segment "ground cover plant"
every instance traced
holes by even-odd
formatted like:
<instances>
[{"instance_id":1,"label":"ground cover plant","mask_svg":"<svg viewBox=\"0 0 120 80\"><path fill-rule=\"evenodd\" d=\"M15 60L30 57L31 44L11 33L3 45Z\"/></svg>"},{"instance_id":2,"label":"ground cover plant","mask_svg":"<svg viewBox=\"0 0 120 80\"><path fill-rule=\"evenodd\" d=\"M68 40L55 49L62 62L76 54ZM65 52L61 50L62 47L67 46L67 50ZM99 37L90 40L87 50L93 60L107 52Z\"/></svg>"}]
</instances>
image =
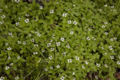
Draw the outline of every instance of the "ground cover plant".
<instances>
[{"instance_id":1,"label":"ground cover plant","mask_svg":"<svg viewBox=\"0 0 120 80\"><path fill-rule=\"evenodd\" d=\"M35 0L31 3L24 2L21 0L0 0L0 80L119 80L120 60L120 8L119 10L120 4L119 0L63 0L51 0L48 2L42 0L42 5L35 2Z\"/></svg>"}]
</instances>

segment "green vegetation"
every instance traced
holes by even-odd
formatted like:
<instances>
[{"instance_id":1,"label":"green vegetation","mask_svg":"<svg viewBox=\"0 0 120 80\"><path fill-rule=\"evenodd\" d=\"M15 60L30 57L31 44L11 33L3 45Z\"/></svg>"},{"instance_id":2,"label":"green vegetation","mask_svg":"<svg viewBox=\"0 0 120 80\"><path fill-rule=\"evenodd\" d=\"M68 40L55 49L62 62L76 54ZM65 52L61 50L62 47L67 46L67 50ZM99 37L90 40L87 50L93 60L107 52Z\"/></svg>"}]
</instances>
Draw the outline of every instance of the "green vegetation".
<instances>
[{"instance_id":1,"label":"green vegetation","mask_svg":"<svg viewBox=\"0 0 120 80\"><path fill-rule=\"evenodd\" d=\"M0 0L0 80L96 80L101 79L105 80L108 78L111 80L117 80L115 74L120 68L120 7L120 1L118 0L115 1L113 0L59 0L47 2L43 2L44 6L41 6L35 2L31 3L23 2L20 0Z\"/></svg>"}]
</instances>

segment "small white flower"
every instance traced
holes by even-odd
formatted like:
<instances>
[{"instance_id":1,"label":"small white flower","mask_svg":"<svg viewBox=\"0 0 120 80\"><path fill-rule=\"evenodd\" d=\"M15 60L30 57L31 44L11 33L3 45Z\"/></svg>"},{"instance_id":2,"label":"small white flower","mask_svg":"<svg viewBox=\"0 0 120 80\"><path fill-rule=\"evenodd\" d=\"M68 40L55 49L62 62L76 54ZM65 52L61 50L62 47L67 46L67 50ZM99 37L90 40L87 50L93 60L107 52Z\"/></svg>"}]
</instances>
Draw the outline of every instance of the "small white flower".
<instances>
[{"instance_id":1,"label":"small white flower","mask_svg":"<svg viewBox=\"0 0 120 80\"><path fill-rule=\"evenodd\" d=\"M117 38L115 37L112 39L117 40Z\"/></svg>"},{"instance_id":2,"label":"small white flower","mask_svg":"<svg viewBox=\"0 0 120 80\"><path fill-rule=\"evenodd\" d=\"M111 6L111 8L114 8L114 6Z\"/></svg>"},{"instance_id":3,"label":"small white flower","mask_svg":"<svg viewBox=\"0 0 120 80\"><path fill-rule=\"evenodd\" d=\"M103 65L107 68L108 68L108 65L106 64Z\"/></svg>"},{"instance_id":4,"label":"small white flower","mask_svg":"<svg viewBox=\"0 0 120 80\"><path fill-rule=\"evenodd\" d=\"M19 3L21 1L19 0L15 0L16 3Z\"/></svg>"},{"instance_id":5,"label":"small white flower","mask_svg":"<svg viewBox=\"0 0 120 80\"><path fill-rule=\"evenodd\" d=\"M19 80L19 76L17 76L16 75L15 80Z\"/></svg>"},{"instance_id":6,"label":"small white flower","mask_svg":"<svg viewBox=\"0 0 120 80\"><path fill-rule=\"evenodd\" d=\"M77 6L75 5L74 3L73 7Z\"/></svg>"},{"instance_id":7,"label":"small white flower","mask_svg":"<svg viewBox=\"0 0 120 80\"><path fill-rule=\"evenodd\" d=\"M104 7L107 7L109 5L105 4Z\"/></svg>"},{"instance_id":8,"label":"small white flower","mask_svg":"<svg viewBox=\"0 0 120 80\"><path fill-rule=\"evenodd\" d=\"M59 46L60 46L60 42L56 42L56 45Z\"/></svg>"},{"instance_id":9,"label":"small white flower","mask_svg":"<svg viewBox=\"0 0 120 80\"><path fill-rule=\"evenodd\" d=\"M55 49L56 48L51 48L51 51L54 51Z\"/></svg>"},{"instance_id":10,"label":"small white flower","mask_svg":"<svg viewBox=\"0 0 120 80\"><path fill-rule=\"evenodd\" d=\"M33 39L30 41L35 42L35 40Z\"/></svg>"},{"instance_id":11,"label":"small white flower","mask_svg":"<svg viewBox=\"0 0 120 80\"><path fill-rule=\"evenodd\" d=\"M11 32L7 34L10 36L12 36L12 32Z\"/></svg>"},{"instance_id":12,"label":"small white flower","mask_svg":"<svg viewBox=\"0 0 120 80\"><path fill-rule=\"evenodd\" d=\"M64 38L63 37L59 39L62 40L60 41L64 42Z\"/></svg>"},{"instance_id":13,"label":"small white flower","mask_svg":"<svg viewBox=\"0 0 120 80\"><path fill-rule=\"evenodd\" d=\"M90 40L89 36L88 38L87 36L87 40Z\"/></svg>"},{"instance_id":14,"label":"small white flower","mask_svg":"<svg viewBox=\"0 0 120 80\"><path fill-rule=\"evenodd\" d=\"M73 35L75 33L72 31L70 31L70 34Z\"/></svg>"},{"instance_id":15,"label":"small white flower","mask_svg":"<svg viewBox=\"0 0 120 80\"><path fill-rule=\"evenodd\" d=\"M96 66L99 67L100 67L100 64L97 63Z\"/></svg>"},{"instance_id":16,"label":"small white flower","mask_svg":"<svg viewBox=\"0 0 120 80\"><path fill-rule=\"evenodd\" d=\"M73 72L72 75L75 75L75 72Z\"/></svg>"},{"instance_id":17,"label":"small white flower","mask_svg":"<svg viewBox=\"0 0 120 80\"><path fill-rule=\"evenodd\" d=\"M71 24L73 22L70 20L68 20L68 24Z\"/></svg>"},{"instance_id":18,"label":"small white flower","mask_svg":"<svg viewBox=\"0 0 120 80\"><path fill-rule=\"evenodd\" d=\"M5 80L5 77L2 77L1 75L0 80Z\"/></svg>"},{"instance_id":19,"label":"small white flower","mask_svg":"<svg viewBox=\"0 0 120 80\"><path fill-rule=\"evenodd\" d=\"M60 65L57 65L56 68L60 68Z\"/></svg>"},{"instance_id":20,"label":"small white flower","mask_svg":"<svg viewBox=\"0 0 120 80\"><path fill-rule=\"evenodd\" d=\"M103 25L102 24L102 28L105 28L107 26Z\"/></svg>"},{"instance_id":21,"label":"small white flower","mask_svg":"<svg viewBox=\"0 0 120 80\"><path fill-rule=\"evenodd\" d=\"M7 16L4 15L2 15L1 18L3 19Z\"/></svg>"},{"instance_id":22,"label":"small white flower","mask_svg":"<svg viewBox=\"0 0 120 80\"><path fill-rule=\"evenodd\" d=\"M42 53L46 52L44 51L46 50L42 50Z\"/></svg>"},{"instance_id":23,"label":"small white flower","mask_svg":"<svg viewBox=\"0 0 120 80\"><path fill-rule=\"evenodd\" d=\"M54 58L51 56L49 56L49 59L52 60Z\"/></svg>"},{"instance_id":24,"label":"small white flower","mask_svg":"<svg viewBox=\"0 0 120 80\"><path fill-rule=\"evenodd\" d=\"M120 65L120 61L117 61L117 64Z\"/></svg>"},{"instance_id":25,"label":"small white flower","mask_svg":"<svg viewBox=\"0 0 120 80\"><path fill-rule=\"evenodd\" d=\"M75 56L75 59L79 61L79 57L77 56Z\"/></svg>"},{"instance_id":26,"label":"small white flower","mask_svg":"<svg viewBox=\"0 0 120 80\"><path fill-rule=\"evenodd\" d=\"M108 32L103 33L106 35L108 35Z\"/></svg>"},{"instance_id":27,"label":"small white flower","mask_svg":"<svg viewBox=\"0 0 120 80\"><path fill-rule=\"evenodd\" d=\"M88 65L88 63L89 62L85 61L85 64Z\"/></svg>"},{"instance_id":28,"label":"small white flower","mask_svg":"<svg viewBox=\"0 0 120 80\"><path fill-rule=\"evenodd\" d=\"M51 43L49 43L48 42L47 47L50 47L51 45Z\"/></svg>"},{"instance_id":29,"label":"small white flower","mask_svg":"<svg viewBox=\"0 0 120 80\"><path fill-rule=\"evenodd\" d=\"M25 23L29 23L29 19L25 19Z\"/></svg>"},{"instance_id":30,"label":"small white flower","mask_svg":"<svg viewBox=\"0 0 120 80\"><path fill-rule=\"evenodd\" d=\"M43 6L38 7L42 10L43 8Z\"/></svg>"},{"instance_id":31,"label":"small white flower","mask_svg":"<svg viewBox=\"0 0 120 80\"><path fill-rule=\"evenodd\" d=\"M114 56L110 56L111 59L114 59Z\"/></svg>"},{"instance_id":32,"label":"small white flower","mask_svg":"<svg viewBox=\"0 0 120 80\"><path fill-rule=\"evenodd\" d=\"M67 17L67 13L63 13L62 15L63 17Z\"/></svg>"},{"instance_id":33,"label":"small white flower","mask_svg":"<svg viewBox=\"0 0 120 80\"><path fill-rule=\"evenodd\" d=\"M112 46L109 46L109 49L112 50L113 50Z\"/></svg>"},{"instance_id":34,"label":"small white flower","mask_svg":"<svg viewBox=\"0 0 120 80\"><path fill-rule=\"evenodd\" d=\"M27 17L31 16L29 14L25 14L26 18Z\"/></svg>"},{"instance_id":35,"label":"small white flower","mask_svg":"<svg viewBox=\"0 0 120 80\"><path fill-rule=\"evenodd\" d=\"M44 69L47 73L48 69L47 68Z\"/></svg>"},{"instance_id":36,"label":"small white flower","mask_svg":"<svg viewBox=\"0 0 120 80\"><path fill-rule=\"evenodd\" d=\"M16 26L19 26L19 22L16 22Z\"/></svg>"},{"instance_id":37,"label":"small white flower","mask_svg":"<svg viewBox=\"0 0 120 80\"><path fill-rule=\"evenodd\" d=\"M13 63L10 63L10 66L13 66Z\"/></svg>"},{"instance_id":38,"label":"small white flower","mask_svg":"<svg viewBox=\"0 0 120 80\"><path fill-rule=\"evenodd\" d=\"M53 69L53 66L50 66L50 69Z\"/></svg>"},{"instance_id":39,"label":"small white flower","mask_svg":"<svg viewBox=\"0 0 120 80\"><path fill-rule=\"evenodd\" d=\"M105 25L109 24L107 23L109 22L104 22Z\"/></svg>"},{"instance_id":40,"label":"small white flower","mask_svg":"<svg viewBox=\"0 0 120 80\"><path fill-rule=\"evenodd\" d=\"M107 55L107 53L104 53L104 55Z\"/></svg>"},{"instance_id":41,"label":"small white flower","mask_svg":"<svg viewBox=\"0 0 120 80\"><path fill-rule=\"evenodd\" d=\"M60 79L60 80L64 80L65 78L63 75Z\"/></svg>"},{"instance_id":42,"label":"small white flower","mask_svg":"<svg viewBox=\"0 0 120 80\"><path fill-rule=\"evenodd\" d=\"M17 41L18 44L21 44L21 41Z\"/></svg>"},{"instance_id":43,"label":"small white flower","mask_svg":"<svg viewBox=\"0 0 120 80\"><path fill-rule=\"evenodd\" d=\"M7 66L6 65L5 70L7 70L11 67Z\"/></svg>"},{"instance_id":44,"label":"small white flower","mask_svg":"<svg viewBox=\"0 0 120 80\"><path fill-rule=\"evenodd\" d=\"M110 41L114 41L114 38L111 38Z\"/></svg>"},{"instance_id":45,"label":"small white flower","mask_svg":"<svg viewBox=\"0 0 120 80\"><path fill-rule=\"evenodd\" d=\"M102 50L104 50L104 47L101 47Z\"/></svg>"},{"instance_id":46,"label":"small white flower","mask_svg":"<svg viewBox=\"0 0 120 80\"><path fill-rule=\"evenodd\" d=\"M38 44L34 44L34 47L38 47Z\"/></svg>"},{"instance_id":47,"label":"small white flower","mask_svg":"<svg viewBox=\"0 0 120 80\"><path fill-rule=\"evenodd\" d=\"M72 59L68 59L68 61L67 59L68 63L72 63Z\"/></svg>"},{"instance_id":48,"label":"small white flower","mask_svg":"<svg viewBox=\"0 0 120 80\"><path fill-rule=\"evenodd\" d=\"M3 24L5 22L1 21L0 20L0 24Z\"/></svg>"},{"instance_id":49,"label":"small white flower","mask_svg":"<svg viewBox=\"0 0 120 80\"><path fill-rule=\"evenodd\" d=\"M34 55L37 55L39 53L37 52L33 52Z\"/></svg>"},{"instance_id":50,"label":"small white flower","mask_svg":"<svg viewBox=\"0 0 120 80\"><path fill-rule=\"evenodd\" d=\"M65 46L69 49L70 49L70 45L68 44Z\"/></svg>"},{"instance_id":51,"label":"small white flower","mask_svg":"<svg viewBox=\"0 0 120 80\"><path fill-rule=\"evenodd\" d=\"M39 33L37 33L37 36L40 37L42 35Z\"/></svg>"},{"instance_id":52,"label":"small white flower","mask_svg":"<svg viewBox=\"0 0 120 80\"><path fill-rule=\"evenodd\" d=\"M20 56L17 56L17 59L20 59Z\"/></svg>"},{"instance_id":53,"label":"small white flower","mask_svg":"<svg viewBox=\"0 0 120 80\"><path fill-rule=\"evenodd\" d=\"M73 78L73 80L76 80L76 78Z\"/></svg>"},{"instance_id":54,"label":"small white flower","mask_svg":"<svg viewBox=\"0 0 120 80\"><path fill-rule=\"evenodd\" d=\"M77 25L77 21L73 21L73 24L76 25Z\"/></svg>"},{"instance_id":55,"label":"small white flower","mask_svg":"<svg viewBox=\"0 0 120 80\"><path fill-rule=\"evenodd\" d=\"M12 59L10 58L12 57L8 56L8 60Z\"/></svg>"},{"instance_id":56,"label":"small white flower","mask_svg":"<svg viewBox=\"0 0 120 80\"><path fill-rule=\"evenodd\" d=\"M54 10L50 10L50 14L53 14L54 12Z\"/></svg>"},{"instance_id":57,"label":"small white flower","mask_svg":"<svg viewBox=\"0 0 120 80\"><path fill-rule=\"evenodd\" d=\"M85 67L86 66L82 65L82 69L85 69Z\"/></svg>"},{"instance_id":58,"label":"small white flower","mask_svg":"<svg viewBox=\"0 0 120 80\"><path fill-rule=\"evenodd\" d=\"M66 54L66 52L61 53L65 56Z\"/></svg>"},{"instance_id":59,"label":"small white flower","mask_svg":"<svg viewBox=\"0 0 120 80\"><path fill-rule=\"evenodd\" d=\"M7 50L9 50L9 51L13 49L10 47L8 47Z\"/></svg>"},{"instance_id":60,"label":"small white flower","mask_svg":"<svg viewBox=\"0 0 120 80\"><path fill-rule=\"evenodd\" d=\"M23 41L23 45L26 45L26 41Z\"/></svg>"}]
</instances>

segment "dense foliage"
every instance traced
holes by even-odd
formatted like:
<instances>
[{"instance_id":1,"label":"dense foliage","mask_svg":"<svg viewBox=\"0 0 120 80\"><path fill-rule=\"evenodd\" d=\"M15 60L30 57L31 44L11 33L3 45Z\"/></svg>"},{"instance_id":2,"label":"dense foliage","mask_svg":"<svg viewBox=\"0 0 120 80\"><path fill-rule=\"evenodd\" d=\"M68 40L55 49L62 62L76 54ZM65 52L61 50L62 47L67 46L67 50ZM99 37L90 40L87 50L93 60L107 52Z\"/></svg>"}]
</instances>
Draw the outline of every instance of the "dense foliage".
<instances>
[{"instance_id":1,"label":"dense foliage","mask_svg":"<svg viewBox=\"0 0 120 80\"><path fill-rule=\"evenodd\" d=\"M105 80L109 78L111 80L116 80L115 74L120 68L120 7L120 1L118 0L114 1L114 0L62 0L55 1L43 2L44 6L41 5L34 2L32 3L23 2L20 0L0 0L0 80L96 80L101 79Z\"/></svg>"}]
</instances>

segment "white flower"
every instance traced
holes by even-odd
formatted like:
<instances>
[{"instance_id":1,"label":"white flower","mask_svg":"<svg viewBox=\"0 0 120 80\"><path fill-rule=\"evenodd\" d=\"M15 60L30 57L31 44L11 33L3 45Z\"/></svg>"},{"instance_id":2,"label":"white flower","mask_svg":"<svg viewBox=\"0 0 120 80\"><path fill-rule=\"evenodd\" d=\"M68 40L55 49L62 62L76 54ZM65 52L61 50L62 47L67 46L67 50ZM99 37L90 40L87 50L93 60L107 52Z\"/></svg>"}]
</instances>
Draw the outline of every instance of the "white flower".
<instances>
[{"instance_id":1,"label":"white flower","mask_svg":"<svg viewBox=\"0 0 120 80\"><path fill-rule=\"evenodd\" d=\"M70 31L70 34L73 35L75 33L72 31Z\"/></svg>"},{"instance_id":2,"label":"white flower","mask_svg":"<svg viewBox=\"0 0 120 80\"><path fill-rule=\"evenodd\" d=\"M23 41L23 45L26 45L26 41Z\"/></svg>"},{"instance_id":3,"label":"white flower","mask_svg":"<svg viewBox=\"0 0 120 80\"><path fill-rule=\"evenodd\" d=\"M20 56L17 56L17 59L20 59Z\"/></svg>"},{"instance_id":4,"label":"white flower","mask_svg":"<svg viewBox=\"0 0 120 80\"><path fill-rule=\"evenodd\" d=\"M69 49L70 49L70 45L68 44L65 46Z\"/></svg>"},{"instance_id":5,"label":"white flower","mask_svg":"<svg viewBox=\"0 0 120 80\"><path fill-rule=\"evenodd\" d=\"M10 63L10 66L13 66L13 63Z\"/></svg>"},{"instance_id":6,"label":"white flower","mask_svg":"<svg viewBox=\"0 0 120 80\"><path fill-rule=\"evenodd\" d=\"M43 9L43 6L38 7L41 9Z\"/></svg>"},{"instance_id":7,"label":"white flower","mask_svg":"<svg viewBox=\"0 0 120 80\"><path fill-rule=\"evenodd\" d=\"M39 33L37 33L37 36L40 37L42 35Z\"/></svg>"},{"instance_id":8,"label":"white flower","mask_svg":"<svg viewBox=\"0 0 120 80\"><path fill-rule=\"evenodd\" d=\"M107 7L109 5L105 4L104 7Z\"/></svg>"},{"instance_id":9,"label":"white flower","mask_svg":"<svg viewBox=\"0 0 120 80\"><path fill-rule=\"evenodd\" d=\"M72 75L75 75L75 72L73 72Z\"/></svg>"},{"instance_id":10,"label":"white flower","mask_svg":"<svg viewBox=\"0 0 120 80\"><path fill-rule=\"evenodd\" d=\"M4 15L2 15L1 18L3 19L7 16Z\"/></svg>"},{"instance_id":11,"label":"white flower","mask_svg":"<svg viewBox=\"0 0 120 80\"><path fill-rule=\"evenodd\" d=\"M11 67L7 66L6 65L5 70L7 70Z\"/></svg>"},{"instance_id":12,"label":"white flower","mask_svg":"<svg viewBox=\"0 0 120 80\"><path fill-rule=\"evenodd\" d=\"M25 19L25 23L29 23L29 19Z\"/></svg>"},{"instance_id":13,"label":"white flower","mask_svg":"<svg viewBox=\"0 0 120 80\"><path fill-rule=\"evenodd\" d=\"M67 59L68 63L72 63L72 59L68 59L68 61Z\"/></svg>"},{"instance_id":14,"label":"white flower","mask_svg":"<svg viewBox=\"0 0 120 80\"><path fill-rule=\"evenodd\" d=\"M75 56L75 59L79 61L79 57L77 56Z\"/></svg>"},{"instance_id":15,"label":"white flower","mask_svg":"<svg viewBox=\"0 0 120 80\"><path fill-rule=\"evenodd\" d=\"M17 41L18 44L21 44L21 41Z\"/></svg>"},{"instance_id":16,"label":"white flower","mask_svg":"<svg viewBox=\"0 0 120 80\"><path fill-rule=\"evenodd\" d=\"M54 51L55 49L56 48L51 48L51 51Z\"/></svg>"},{"instance_id":17,"label":"white flower","mask_svg":"<svg viewBox=\"0 0 120 80\"><path fill-rule=\"evenodd\" d=\"M68 24L71 24L73 22L70 20L68 20Z\"/></svg>"},{"instance_id":18,"label":"white flower","mask_svg":"<svg viewBox=\"0 0 120 80\"><path fill-rule=\"evenodd\" d=\"M120 61L117 61L117 64L120 65Z\"/></svg>"},{"instance_id":19,"label":"white flower","mask_svg":"<svg viewBox=\"0 0 120 80\"><path fill-rule=\"evenodd\" d=\"M73 21L73 24L76 25L77 25L77 21Z\"/></svg>"},{"instance_id":20,"label":"white flower","mask_svg":"<svg viewBox=\"0 0 120 80\"><path fill-rule=\"evenodd\" d=\"M33 39L30 41L35 42L35 40Z\"/></svg>"},{"instance_id":21,"label":"white flower","mask_svg":"<svg viewBox=\"0 0 120 80\"><path fill-rule=\"evenodd\" d=\"M88 38L87 36L87 40L90 40L89 36Z\"/></svg>"},{"instance_id":22,"label":"white flower","mask_svg":"<svg viewBox=\"0 0 120 80\"><path fill-rule=\"evenodd\" d=\"M42 50L42 53L46 52L44 51L46 50Z\"/></svg>"},{"instance_id":23,"label":"white flower","mask_svg":"<svg viewBox=\"0 0 120 80\"><path fill-rule=\"evenodd\" d=\"M108 35L108 32L103 33L106 35Z\"/></svg>"},{"instance_id":24,"label":"white flower","mask_svg":"<svg viewBox=\"0 0 120 80\"><path fill-rule=\"evenodd\" d=\"M54 58L51 56L49 56L49 59L52 60Z\"/></svg>"},{"instance_id":25,"label":"white flower","mask_svg":"<svg viewBox=\"0 0 120 80\"><path fill-rule=\"evenodd\" d=\"M38 52L33 52L34 55L38 54Z\"/></svg>"},{"instance_id":26,"label":"white flower","mask_svg":"<svg viewBox=\"0 0 120 80\"><path fill-rule=\"evenodd\" d=\"M51 45L51 43L49 43L48 42L47 47L50 47Z\"/></svg>"},{"instance_id":27,"label":"white flower","mask_svg":"<svg viewBox=\"0 0 120 80\"><path fill-rule=\"evenodd\" d=\"M103 65L107 68L108 68L108 65L106 64Z\"/></svg>"},{"instance_id":28,"label":"white flower","mask_svg":"<svg viewBox=\"0 0 120 80\"><path fill-rule=\"evenodd\" d=\"M21 1L19 0L15 0L16 3L19 3Z\"/></svg>"},{"instance_id":29,"label":"white flower","mask_svg":"<svg viewBox=\"0 0 120 80\"><path fill-rule=\"evenodd\" d=\"M29 14L25 14L26 18L27 17L31 16Z\"/></svg>"},{"instance_id":30,"label":"white flower","mask_svg":"<svg viewBox=\"0 0 120 80\"><path fill-rule=\"evenodd\" d=\"M108 23L109 22L105 22L103 23L107 25Z\"/></svg>"},{"instance_id":31,"label":"white flower","mask_svg":"<svg viewBox=\"0 0 120 80\"><path fill-rule=\"evenodd\" d=\"M110 41L114 41L114 38L111 38Z\"/></svg>"},{"instance_id":32,"label":"white flower","mask_svg":"<svg viewBox=\"0 0 120 80\"><path fill-rule=\"evenodd\" d=\"M60 80L64 80L65 78L63 75L60 79Z\"/></svg>"},{"instance_id":33,"label":"white flower","mask_svg":"<svg viewBox=\"0 0 120 80\"><path fill-rule=\"evenodd\" d=\"M85 67L86 66L82 65L82 69L85 69Z\"/></svg>"},{"instance_id":34,"label":"white flower","mask_svg":"<svg viewBox=\"0 0 120 80\"><path fill-rule=\"evenodd\" d=\"M102 24L102 28L105 28L107 26L103 25Z\"/></svg>"},{"instance_id":35,"label":"white flower","mask_svg":"<svg viewBox=\"0 0 120 80\"><path fill-rule=\"evenodd\" d=\"M12 32L11 32L7 34L10 36L12 36Z\"/></svg>"},{"instance_id":36,"label":"white flower","mask_svg":"<svg viewBox=\"0 0 120 80\"><path fill-rule=\"evenodd\" d=\"M97 63L96 66L99 67L100 67L100 64Z\"/></svg>"},{"instance_id":37,"label":"white flower","mask_svg":"<svg viewBox=\"0 0 120 80\"><path fill-rule=\"evenodd\" d=\"M66 52L61 53L65 56L66 54Z\"/></svg>"},{"instance_id":38,"label":"white flower","mask_svg":"<svg viewBox=\"0 0 120 80\"><path fill-rule=\"evenodd\" d=\"M104 50L104 47L101 47L102 50Z\"/></svg>"},{"instance_id":39,"label":"white flower","mask_svg":"<svg viewBox=\"0 0 120 80\"><path fill-rule=\"evenodd\" d=\"M111 8L114 8L114 6L111 6Z\"/></svg>"},{"instance_id":40,"label":"white flower","mask_svg":"<svg viewBox=\"0 0 120 80\"><path fill-rule=\"evenodd\" d=\"M52 65L51 67L50 65L50 69L53 69Z\"/></svg>"},{"instance_id":41,"label":"white flower","mask_svg":"<svg viewBox=\"0 0 120 80\"><path fill-rule=\"evenodd\" d=\"M114 56L110 56L111 59L114 59Z\"/></svg>"},{"instance_id":42,"label":"white flower","mask_svg":"<svg viewBox=\"0 0 120 80\"><path fill-rule=\"evenodd\" d=\"M56 45L59 46L60 46L60 42L56 42Z\"/></svg>"},{"instance_id":43,"label":"white flower","mask_svg":"<svg viewBox=\"0 0 120 80\"><path fill-rule=\"evenodd\" d=\"M44 69L47 73L48 69L47 68Z\"/></svg>"},{"instance_id":44,"label":"white flower","mask_svg":"<svg viewBox=\"0 0 120 80\"><path fill-rule=\"evenodd\" d=\"M88 63L89 62L85 61L85 64L88 65Z\"/></svg>"},{"instance_id":45,"label":"white flower","mask_svg":"<svg viewBox=\"0 0 120 80\"><path fill-rule=\"evenodd\" d=\"M9 50L9 51L13 49L10 47L8 47L7 50Z\"/></svg>"},{"instance_id":46,"label":"white flower","mask_svg":"<svg viewBox=\"0 0 120 80\"><path fill-rule=\"evenodd\" d=\"M107 55L107 53L104 53L104 55Z\"/></svg>"},{"instance_id":47,"label":"white flower","mask_svg":"<svg viewBox=\"0 0 120 80\"><path fill-rule=\"evenodd\" d=\"M60 68L60 65L57 65L56 68Z\"/></svg>"},{"instance_id":48,"label":"white flower","mask_svg":"<svg viewBox=\"0 0 120 80\"><path fill-rule=\"evenodd\" d=\"M50 10L50 14L53 14L54 12L54 10Z\"/></svg>"},{"instance_id":49,"label":"white flower","mask_svg":"<svg viewBox=\"0 0 120 80\"><path fill-rule=\"evenodd\" d=\"M15 80L19 80L19 76L17 76L16 75Z\"/></svg>"},{"instance_id":50,"label":"white flower","mask_svg":"<svg viewBox=\"0 0 120 80\"><path fill-rule=\"evenodd\" d=\"M62 40L60 41L64 42L64 38L63 37L59 39Z\"/></svg>"},{"instance_id":51,"label":"white flower","mask_svg":"<svg viewBox=\"0 0 120 80\"><path fill-rule=\"evenodd\" d=\"M5 22L1 21L0 20L0 24L3 24Z\"/></svg>"},{"instance_id":52,"label":"white flower","mask_svg":"<svg viewBox=\"0 0 120 80\"><path fill-rule=\"evenodd\" d=\"M38 44L34 44L34 47L38 47Z\"/></svg>"},{"instance_id":53,"label":"white flower","mask_svg":"<svg viewBox=\"0 0 120 80\"><path fill-rule=\"evenodd\" d=\"M5 80L5 77L2 77L1 75L0 80Z\"/></svg>"},{"instance_id":54,"label":"white flower","mask_svg":"<svg viewBox=\"0 0 120 80\"><path fill-rule=\"evenodd\" d=\"M73 80L76 80L76 78L73 78Z\"/></svg>"},{"instance_id":55,"label":"white flower","mask_svg":"<svg viewBox=\"0 0 120 80\"><path fill-rule=\"evenodd\" d=\"M62 16L65 17L67 16L67 13L63 13Z\"/></svg>"},{"instance_id":56,"label":"white flower","mask_svg":"<svg viewBox=\"0 0 120 80\"><path fill-rule=\"evenodd\" d=\"M109 46L109 49L112 50L113 50L112 46Z\"/></svg>"},{"instance_id":57,"label":"white flower","mask_svg":"<svg viewBox=\"0 0 120 80\"><path fill-rule=\"evenodd\" d=\"M16 22L16 26L19 26L19 22Z\"/></svg>"}]
</instances>

